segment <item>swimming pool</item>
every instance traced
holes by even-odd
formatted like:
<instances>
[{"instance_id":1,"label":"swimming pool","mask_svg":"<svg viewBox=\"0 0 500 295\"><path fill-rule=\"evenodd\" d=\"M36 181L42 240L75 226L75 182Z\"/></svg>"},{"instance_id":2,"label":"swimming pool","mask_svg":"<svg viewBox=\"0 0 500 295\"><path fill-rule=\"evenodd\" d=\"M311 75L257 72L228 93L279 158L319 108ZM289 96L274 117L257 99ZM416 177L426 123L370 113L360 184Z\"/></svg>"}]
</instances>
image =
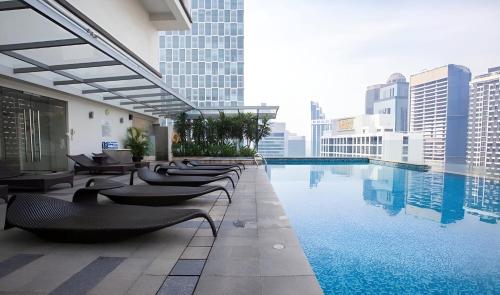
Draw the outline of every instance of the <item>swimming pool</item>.
<instances>
[{"instance_id":1,"label":"swimming pool","mask_svg":"<svg viewBox=\"0 0 500 295\"><path fill-rule=\"evenodd\" d=\"M433 293L444 294L500 294L500 181L440 173L414 171L370 164L342 164L338 165L268 165L268 174L275 190L283 205L325 294L351 293L378 294L384 293L411 294Z\"/></svg>"}]
</instances>

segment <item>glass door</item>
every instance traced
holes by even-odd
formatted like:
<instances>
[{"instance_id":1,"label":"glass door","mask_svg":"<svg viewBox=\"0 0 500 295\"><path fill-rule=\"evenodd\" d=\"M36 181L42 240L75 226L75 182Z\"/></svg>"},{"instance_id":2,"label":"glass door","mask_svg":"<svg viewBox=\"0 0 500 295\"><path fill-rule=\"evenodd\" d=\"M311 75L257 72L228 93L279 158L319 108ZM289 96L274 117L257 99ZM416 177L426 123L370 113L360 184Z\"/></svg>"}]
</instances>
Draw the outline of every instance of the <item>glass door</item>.
<instances>
[{"instance_id":1,"label":"glass door","mask_svg":"<svg viewBox=\"0 0 500 295\"><path fill-rule=\"evenodd\" d=\"M1 157L12 167L24 171L50 171L67 170L67 161L66 156L67 150L66 125L66 102L6 88L0 88L0 105L2 112L2 126L0 144Z\"/></svg>"}]
</instances>

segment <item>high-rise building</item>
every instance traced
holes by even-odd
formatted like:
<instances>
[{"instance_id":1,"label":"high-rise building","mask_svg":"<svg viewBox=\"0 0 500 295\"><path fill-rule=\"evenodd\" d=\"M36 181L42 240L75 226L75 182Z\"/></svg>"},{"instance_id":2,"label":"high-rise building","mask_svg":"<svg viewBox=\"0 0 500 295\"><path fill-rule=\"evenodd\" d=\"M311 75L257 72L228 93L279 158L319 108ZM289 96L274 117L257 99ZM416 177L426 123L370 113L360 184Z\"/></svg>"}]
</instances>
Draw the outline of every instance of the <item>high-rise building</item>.
<instances>
[{"instance_id":1,"label":"high-rise building","mask_svg":"<svg viewBox=\"0 0 500 295\"><path fill-rule=\"evenodd\" d=\"M365 98L365 114L373 114L374 112L373 106L375 102L379 100L380 96L380 88L384 85L382 84L378 84L374 85L368 86L366 91Z\"/></svg>"},{"instance_id":2,"label":"high-rise building","mask_svg":"<svg viewBox=\"0 0 500 295\"><path fill-rule=\"evenodd\" d=\"M311 153L312 157L320 157L320 151L321 137L323 134L323 132L331 129L331 121L325 118L325 114L323 113L321 108L317 102L311 101Z\"/></svg>"},{"instance_id":3,"label":"high-rise building","mask_svg":"<svg viewBox=\"0 0 500 295\"><path fill-rule=\"evenodd\" d=\"M487 74L477 76L470 82L470 97L468 123L467 162L468 166L473 170L486 173L495 176L500 176L500 97L500 67L489 69Z\"/></svg>"},{"instance_id":4,"label":"high-rise building","mask_svg":"<svg viewBox=\"0 0 500 295\"><path fill-rule=\"evenodd\" d=\"M470 70L463 66L451 64L412 75L410 79L409 120L409 132L422 132L424 140L424 159L427 164L438 167L449 169L465 164L467 139L467 122L469 99L469 83L471 76Z\"/></svg>"},{"instance_id":5,"label":"high-rise building","mask_svg":"<svg viewBox=\"0 0 500 295\"><path fill-rule=\"evenodd\" d=\"M393 127L395 118L388 114L373 114L332 120L331 129L324 132L321 138L320 153L320 157L366 157L388 161L401 162L408 162L416 164L423 164L423 139L421 133L415 133L395 132Z\"/></svg>"},{"instance_id":6,"label":"high-rise building","mask_svg":"<svg viewBox=\"0 0 500 295\"><path fill-rule=\"evenodd\" d=\"M189 99L192 103L200 107L223 106L244 106L244 13L243 0L191 0L192 7L191 11L193 23L190 31L160 32L160 70L167 84Z\"/></svg>"},{"instance_id":7,"label":"high-rise building","mask_svg":"<svg viewBox=\"0 0 500 295\"><path fill-rule=\"evenodd\" d=\"M262 139L258 144L258 152L264 156L268 158L277 157L287 157L288 143L286 127L286 123L282 122L271 122L271 131L270 135Z\"/></svg>"},{"instance_id":8,"label":"high-rise building","mask_svg":"<svg viewBox=\"0 0 500 295\"><path fill-rule=\"evenodd\" d=\"M288 151L287 156L290 157L305 157L306 151L306 147L305 136L300 136L293 133L289 133L288 136Z\"/></svg>"},{"instance_id":9,"label":"high-rise building","mask_svg":"<svg viewBox=\"0 0 500 295\"><path fill-rule=\"evenodd\" d=\"M367 87L365 99L365 114L388 114L394 117L394 131L401 132L407 131L408 101L408 83L403 75L399 73L394 73L388 77L387 83L374 85Z\"/></svg>"}]
</instances>

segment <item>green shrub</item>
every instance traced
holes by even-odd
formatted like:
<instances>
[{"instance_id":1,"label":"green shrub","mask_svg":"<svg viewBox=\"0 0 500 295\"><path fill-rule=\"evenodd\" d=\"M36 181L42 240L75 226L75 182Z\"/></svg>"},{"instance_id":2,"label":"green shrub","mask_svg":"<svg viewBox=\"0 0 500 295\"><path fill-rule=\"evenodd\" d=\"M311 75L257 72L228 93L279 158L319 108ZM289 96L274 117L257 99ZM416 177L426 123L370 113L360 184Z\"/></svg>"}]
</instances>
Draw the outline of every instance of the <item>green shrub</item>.
<instances>
[{"instance_id":1,"label":"green shrub","mask_svg":"<svg viewBox=\"0 0 500 295\"><path fill-rule=\"evenodd\" d=\"M244 157L253 157L256 153L255 149L246 147L241 147L239 152L239 156Z\"/></svg>"}]
</instances>

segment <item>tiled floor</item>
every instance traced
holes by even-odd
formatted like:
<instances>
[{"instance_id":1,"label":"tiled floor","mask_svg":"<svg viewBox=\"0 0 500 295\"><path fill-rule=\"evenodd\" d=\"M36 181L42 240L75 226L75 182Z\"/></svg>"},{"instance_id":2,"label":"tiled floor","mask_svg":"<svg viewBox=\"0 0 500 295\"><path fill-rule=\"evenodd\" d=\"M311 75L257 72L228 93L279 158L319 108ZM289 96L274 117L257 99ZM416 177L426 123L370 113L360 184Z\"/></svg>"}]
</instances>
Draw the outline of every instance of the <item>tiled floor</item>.
<instances>
[{"instance_id":1,"label":"tiled floor","mask_svg":"<svg viewBox=\"0 0 500 295\"><path fill-rule=\"evenodd\" d=\"M201 220L187 222L159 231L121 242L102 244L58 244L45 241L19 229L0 231L0 294L209 294L322 294L321 290L275 193L263 169L249 167L243 174L233 193L233 203L229 205L227 199L218 192L188 201L175 207L184 208L200 208L209 212L219 228L218 237L214 239L207 223ZM74 191L85 184L90 176L80 175L75 181L75 189L68 188L63 185L48 194L58 198L70 200ZM101 176L128 183L128 175L118 176ZM101 202L111 202L102 196Z\"/></svg>"}]
</instances>

